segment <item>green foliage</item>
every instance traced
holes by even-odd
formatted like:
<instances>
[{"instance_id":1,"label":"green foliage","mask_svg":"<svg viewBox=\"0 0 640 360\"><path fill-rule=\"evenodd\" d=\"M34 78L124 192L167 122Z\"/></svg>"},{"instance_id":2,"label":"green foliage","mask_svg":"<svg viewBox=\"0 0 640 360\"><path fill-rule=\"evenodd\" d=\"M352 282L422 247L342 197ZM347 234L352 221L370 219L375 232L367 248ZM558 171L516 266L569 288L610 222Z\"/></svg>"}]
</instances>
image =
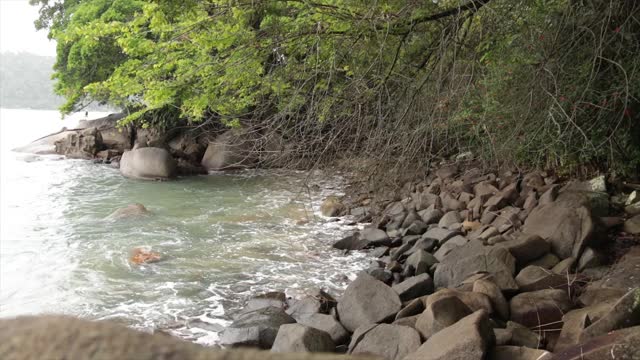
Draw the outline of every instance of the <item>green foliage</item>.
<instances>
[{"instance_id":1,"label":"green foliage","mask_svg":"<svg viewBox=\"0 0 640 360\"><path fill-rule=\"evenodd\" d=\"M470 149L497 163L569 167L595 162L607 166L619 166L626 171L639 165L637 114L640 82L638 52L640 28L637 18L638 4L631 0L610 1L570 0L449 0L445 1L261 0L68 0L52 3L47 0L31 0L42 7L37 26L50 28L50 36L59 41L56 67L57 91L68 100L61 110L67 113L91 101L106 102L125 108L130 114L125 120L170 127L183 122L216 121L231 128L256 124L281 134L295 143L301 156L334 159L333 154L373 154L382 162L403 159L417 161Z\"/></svg>"}]
</instances>

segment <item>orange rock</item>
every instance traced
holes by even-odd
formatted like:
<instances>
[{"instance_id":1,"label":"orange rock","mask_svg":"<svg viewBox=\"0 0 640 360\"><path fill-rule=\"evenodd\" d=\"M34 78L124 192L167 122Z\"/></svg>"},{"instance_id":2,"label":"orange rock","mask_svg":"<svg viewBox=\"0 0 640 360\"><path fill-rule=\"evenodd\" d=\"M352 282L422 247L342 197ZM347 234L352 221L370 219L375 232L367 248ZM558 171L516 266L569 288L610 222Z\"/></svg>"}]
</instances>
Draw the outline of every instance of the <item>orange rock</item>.
<instances>
[{"instance_id":1,"label":"orange rock","mask_svg":"<svg viewBox=\"0 0 640 360\"><path fill-rule=\"evenodd\" d=\"M130 260L133 264L143 264L157 262L161 260L161 256L159 253L149 250L142 248L135 248L132 253Z\"/></svg>"}]
</instances>

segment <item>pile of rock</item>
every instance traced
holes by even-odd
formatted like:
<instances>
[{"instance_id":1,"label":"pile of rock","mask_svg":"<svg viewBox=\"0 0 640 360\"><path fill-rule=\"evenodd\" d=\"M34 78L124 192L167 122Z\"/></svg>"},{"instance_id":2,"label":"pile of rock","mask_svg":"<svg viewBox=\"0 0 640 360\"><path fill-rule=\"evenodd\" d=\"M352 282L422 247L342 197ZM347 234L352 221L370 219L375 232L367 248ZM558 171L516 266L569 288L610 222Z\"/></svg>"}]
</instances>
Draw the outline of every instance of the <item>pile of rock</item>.
<instances>
[{"instance_id":1,"label":"pile of rock","mask_svg":"<svg viewBox=\"0 0 640 360\"><path fill-rule=\"evenodd\" d=\"M378 215L372 208L365 211L375 222L338 242L333 247L347 251L369 249L375 258L368 269L350 284L335 306L326 294L303 299L288 305L283 295L278 300L258 302L266 307L255 308L256 300L251 300L246 311L223 333L222 342L228 346L257 346L274 351L346 352L352 354L373 354L385 359L585 359L620 358L639 353L640 325L640 247L635 247L613 267L603 266L604 255L598 250L606 238L610 201L603 178L560 185L555 177L535 172L526 175L506 174L500 177L474 170L459 174L456 165L439 169L430 180L411 187L410 195L401 200L388 203ZM322 208L333 215L349 211L334 198Z\"/></svg>"}]
</instances>

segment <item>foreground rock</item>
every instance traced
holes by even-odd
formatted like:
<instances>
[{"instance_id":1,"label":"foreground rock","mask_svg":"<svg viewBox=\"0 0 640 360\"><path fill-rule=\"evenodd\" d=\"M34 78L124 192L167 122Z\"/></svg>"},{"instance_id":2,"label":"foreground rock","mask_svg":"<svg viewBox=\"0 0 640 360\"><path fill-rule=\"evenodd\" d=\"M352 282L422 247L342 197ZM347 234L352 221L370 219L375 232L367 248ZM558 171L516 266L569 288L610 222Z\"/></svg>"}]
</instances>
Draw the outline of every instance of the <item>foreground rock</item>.
<instances>
[{"instance_id":1,"label":"foreground rock","mask_svg":"<svg viewBox=\"0 0 640 360\"><path fill-rule=\"evenodd\" d=\"M264 349L271 349L281 325L295 323L294 319L285 313L282 308L271 307L267 307L243 314L233 321L224 331L221 336L221 343L226 346L235 347L258 347Z\"/></svg>"},{"instance_id":2,"label":"foreground rock","mask_svg":"<svg viewBox=\"0 0 640 360\"><path fill-rule=\"evenodd\" d=\"M331 338L326 332L310 327L299 324L285 324L280 327L271 350L273 352L289 352L293 353L298 352L333 352L335 349L335 345Z\"/></svg>"},{"instance_id":3,"label":"foreground rock","mask_svg":"<svg viewBox=\"0 0 640 360\"><path fill-rule=\"evenodd\" d=\"M452 325L438 332L432 336L415 352L406 358L408 360L484 360L488 351L495 342L495 338L490 321L485 311L480 310L464 318Z\"/></svg>"},{"instance_id":4,"label":"foreground rock","mask_svg":"<svg viewBox=\"0 0 640 360\"><path fill-rule=\"evenodd\" d=\"M375 355L387 360L402 360L409 354L417 350L421 343L419 333L410 327L385 324L380 324L373 327L357 338L350 345L350 353L355 355L358 354L366 354Z\"/></svg>"},{"instance_id":5,"label":"foreground rock","mask_svg":"<svg viewBox=\"0 0 640 360\"><path fill-rule=\"evenodd\" d=\"M120 172L126 177L144 180L165 180L175 177L177 169L176 163L167 150L160 148L146 147L148 148L140 148L125 152L122 156L120 163Z\"/></svg>"},{"instance_id":6,"label":"foreground rock","mask_svg":"<svg viewBox=\"0 0 640 360\"><path fill-rule=\"evenodd\" d=\"M583 343L576 345L555 353L550 360L601 360L605 359L628 360L635 360L639 358L640 350L640 326L637 326L612 332L589 340Z\"/></svg>"},{"instance_id":7,"label":"foreground rock","mask_svg":"<svg viewBox=\"0 0 640 360\"><path fill-rule=\"evenodd\" d=\"M117 220L131 218L136 218L150 215L151 213L147 210L145 206L139 203L131 204L125 207L117 209L106 218L108 220Z\"/></svg>"},{"instance_id":8,"label":"foreground rock","mask_svg":"<svg viewBox=\"0 0 640 360\"><path fill-rule=\"evenodd\" d=\"M177 339L162 333L152 334L136 331L125 326L108 321L93 322L64 316L29 316L10 319L0 319L0 359L7 360L42 359L45 353L47 359L108 359L131 360L338 360L351 358L333 354L292 354L274 353L244 349L218 350L204 347Z\"/></svg>"},{"instance_id":9,"label":"foreground rock","mask_svg":"<svg viewBox=\"0 0 640 360\"><path fill-rule=\"evenodd\" d=\"M374 323L382 322L388 319L392 319L401 308L401 301L397 293L390 287L378 280L365 273L360 273L355 281L348 286L344 294L338 303L337 308L341 322L348 331L355 331L359 326Z\"/></svg>"},{"instance_id":10,"label":"foreground rock","mask_svg":"<svg viewBox=\"0 0 640 360\"><path fill-rule=\"evenodd\" d=\"M315 313L298 321L298 323L326 332L331 338L336 345L341 345L348 341L349 337L349 333L347 331L333 316L325 314Z\"/></svg>"}]
</instances>

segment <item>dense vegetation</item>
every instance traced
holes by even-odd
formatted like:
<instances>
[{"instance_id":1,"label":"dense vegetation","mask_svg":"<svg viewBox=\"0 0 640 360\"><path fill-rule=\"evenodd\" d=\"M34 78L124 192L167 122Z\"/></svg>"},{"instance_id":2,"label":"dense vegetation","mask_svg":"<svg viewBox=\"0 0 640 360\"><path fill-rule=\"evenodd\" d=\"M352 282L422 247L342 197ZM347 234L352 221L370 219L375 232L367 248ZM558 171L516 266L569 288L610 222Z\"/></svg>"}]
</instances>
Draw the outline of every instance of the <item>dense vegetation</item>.
<instances>
[{"instance_id":1,"label":"dense vegetation","mask_svg":"<svg viewBox=\"0 0 640 360\"><path fill-rule=\"evenodd\" d=\"M57 92L68 100L61 110L67 113L93 100L123 107L131 114L126 120L168 128L184 122L251 128L284 138L306 165L340 158L365 157L385 169L419 168L438 156L451 156L469 149L493 165L511 164L569 169L603 169L636 173L640 164L640 4L634 0L453 0L427 1L377 0L118 0L30 0L42 8L37 27L50 28L50 36L59 41L56 66Z\"/></svg>"},{"instance_id":2,"label":"dense vegetation","mask_svg":"<svg viewBox=\"0 0 640 360\"><path fill-rule=\"evenodd\" d=\"M55 95L53 89L53 83L51 80L55 58L23 53L0 53L0 107L7 108L19 108L46 109L50 110L58 108L64 102L63 98Z\"/></svg>"}]
</instances>

